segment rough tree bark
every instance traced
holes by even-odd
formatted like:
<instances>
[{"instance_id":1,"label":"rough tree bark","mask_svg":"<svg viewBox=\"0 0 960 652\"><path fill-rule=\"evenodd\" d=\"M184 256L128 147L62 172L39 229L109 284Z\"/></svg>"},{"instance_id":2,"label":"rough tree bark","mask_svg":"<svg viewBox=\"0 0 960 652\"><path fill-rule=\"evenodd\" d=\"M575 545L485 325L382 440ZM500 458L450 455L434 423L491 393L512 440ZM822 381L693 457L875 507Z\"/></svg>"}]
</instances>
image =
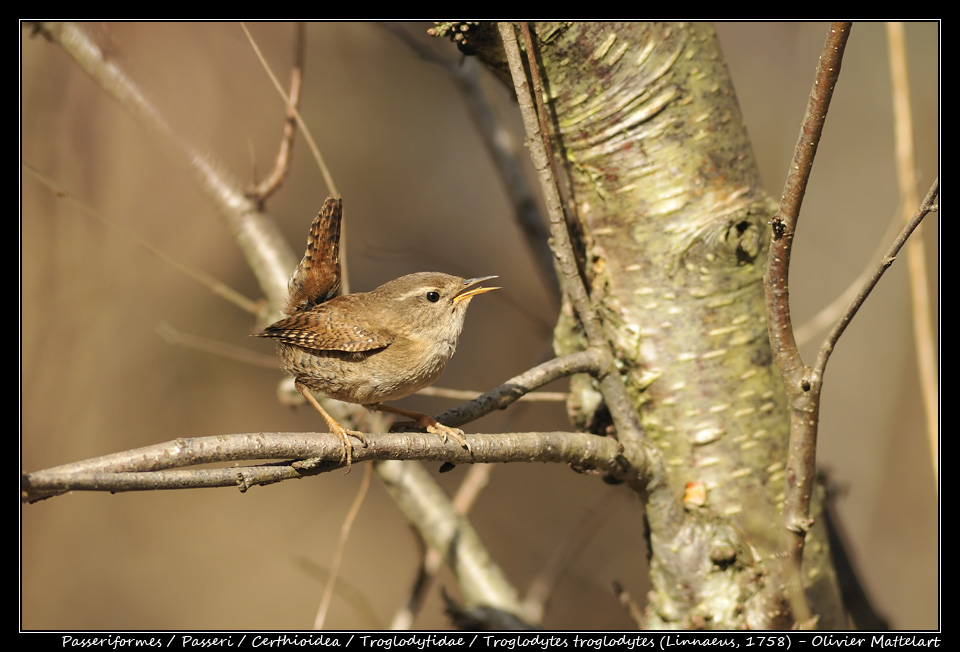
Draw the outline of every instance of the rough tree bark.
<instances>
[{"instance_id":1,"label":"rough tree bark","mask_svg":"<svg viewBox=\"0 0 960 652\"><path fill-rule=\"evenodd\" d=\"M704 504L689 500L682 523L647 512L653 591L645 617L648 627L783 627L815 616L818 627L843 628L847 626L822 530L814 528L801 573L811 609L784 587L794 571L778 567L785 545L779 515L785 484L784 462L790 420L779 374L772 363L764 310L763 276L775 203L764 191L730 79L713 27L706 24L657 24L537 23L534 30L534 52L540 69L557 165L567 176L568 215L582 274L648 438L662 457L669 487L679 502L686 488L707 490ZM594 381L584 377L577 382L569 406L573 421L598 433L607 432L610 421ZM479 55L495 71L504 72L501 44L483 24L460 32L464 50ZM568 308L556 326L556 352L565 354L582 346L577 322Z\"/></svg>"}]
</instances>

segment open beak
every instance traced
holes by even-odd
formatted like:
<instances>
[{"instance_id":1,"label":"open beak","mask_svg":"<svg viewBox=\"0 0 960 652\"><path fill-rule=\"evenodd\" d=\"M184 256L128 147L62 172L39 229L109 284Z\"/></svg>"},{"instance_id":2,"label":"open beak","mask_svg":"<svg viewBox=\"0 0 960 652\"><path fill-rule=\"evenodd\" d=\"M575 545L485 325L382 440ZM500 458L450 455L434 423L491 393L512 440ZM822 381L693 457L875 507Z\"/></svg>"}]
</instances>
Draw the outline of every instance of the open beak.
<instances>
[{"instance_id":1,"label":"open beak","mask_svg":"<svg viewBox=\"0 0 960 652\"><path fill-rule=\"evenodd\" d=\"M456 304L461 301L470 299L474 296L497 289L502 289L499 287L471 287L491 279L497 278L497 276L487 276L464 280L463 284L464 288L453 298L453 303Z\"/></svg>"}]
</instances>

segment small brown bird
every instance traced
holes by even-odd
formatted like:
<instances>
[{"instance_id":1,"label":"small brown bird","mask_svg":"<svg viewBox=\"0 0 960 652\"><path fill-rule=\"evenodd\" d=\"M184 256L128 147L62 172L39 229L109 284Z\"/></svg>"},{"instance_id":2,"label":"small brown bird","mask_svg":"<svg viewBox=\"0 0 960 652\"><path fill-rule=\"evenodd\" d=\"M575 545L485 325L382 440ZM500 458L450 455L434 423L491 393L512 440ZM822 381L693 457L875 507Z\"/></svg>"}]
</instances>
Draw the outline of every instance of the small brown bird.
<instances>
[{"instance_id":1,"label":"small brown bird","mask_svg":"<svg viewBox=\"0 0 960 652\"><path fill-rule=\"evenodd\" d=\"M324 410L310 391L344 401L403 415L446 440L448 435L469 449L462 431L443 425L426 415L384 405L380 402L401 399L437 381L454 352L463 327L466 310L473 296L500 288L477 285L496 276L466 279L437 272L413 273L385 283L372 291L329 298L339 289L338 237L339 233L339 199L328 200L309 233L307 253L291 280L288 316L270 325L256 336L278 340L278 354L282 369L293 375L297 389L319 412L332 432L344 442L343 460L349 466L352 461L352 435L367 445L361 433L345 429ZM331 235L329 202L336 201L336 237Z\"/></svg>"}]
</instances>

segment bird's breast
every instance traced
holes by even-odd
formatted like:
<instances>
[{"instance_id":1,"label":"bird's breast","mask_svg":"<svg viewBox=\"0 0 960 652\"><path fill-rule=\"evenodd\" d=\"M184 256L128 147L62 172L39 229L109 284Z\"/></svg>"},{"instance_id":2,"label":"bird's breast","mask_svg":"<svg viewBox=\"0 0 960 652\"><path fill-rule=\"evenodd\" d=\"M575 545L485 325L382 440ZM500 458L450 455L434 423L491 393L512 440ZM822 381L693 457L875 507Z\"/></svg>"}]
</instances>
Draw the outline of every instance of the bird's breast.
<instances>
[{"instance_id":1,"label":"bird's breast","mask_svg":"<svg viewBox=\"0 0 960 652\"><path fill-rule=\"evenodd\" d=\"M290 344L279 343L278 354L282 367L312 390L329 397L348 402L366 405L395 400L408 396L432 384L443 372L456 347L456 343L447 340L428 342L415 337L403 339L377 351L361 352L316 351Z\"/></svg>"}]
</instances>

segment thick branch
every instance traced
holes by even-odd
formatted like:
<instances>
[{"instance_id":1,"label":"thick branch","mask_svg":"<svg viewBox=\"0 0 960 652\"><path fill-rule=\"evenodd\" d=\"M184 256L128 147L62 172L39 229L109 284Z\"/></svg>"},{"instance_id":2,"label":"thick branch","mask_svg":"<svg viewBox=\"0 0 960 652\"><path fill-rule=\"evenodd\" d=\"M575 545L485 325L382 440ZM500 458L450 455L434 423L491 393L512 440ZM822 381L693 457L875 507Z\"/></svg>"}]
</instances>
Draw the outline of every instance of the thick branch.
<instances>
[{"instance_id":1,"label":"thick branch","mask_svg":"<svg viewBox=\"0 0 960 652\"><path fill-rule=\"evenodd\" d=\"M465 516L456 511L445 493L420 465L401 464L395 461L377 463L378 475L393 498L430 547L440 552L457 579L465 600L471 608L482 610L485 624L492 629L514 629L523 627L523 608L516 591L487 551L475 530Z\"/></svg>"}]
</instances>

